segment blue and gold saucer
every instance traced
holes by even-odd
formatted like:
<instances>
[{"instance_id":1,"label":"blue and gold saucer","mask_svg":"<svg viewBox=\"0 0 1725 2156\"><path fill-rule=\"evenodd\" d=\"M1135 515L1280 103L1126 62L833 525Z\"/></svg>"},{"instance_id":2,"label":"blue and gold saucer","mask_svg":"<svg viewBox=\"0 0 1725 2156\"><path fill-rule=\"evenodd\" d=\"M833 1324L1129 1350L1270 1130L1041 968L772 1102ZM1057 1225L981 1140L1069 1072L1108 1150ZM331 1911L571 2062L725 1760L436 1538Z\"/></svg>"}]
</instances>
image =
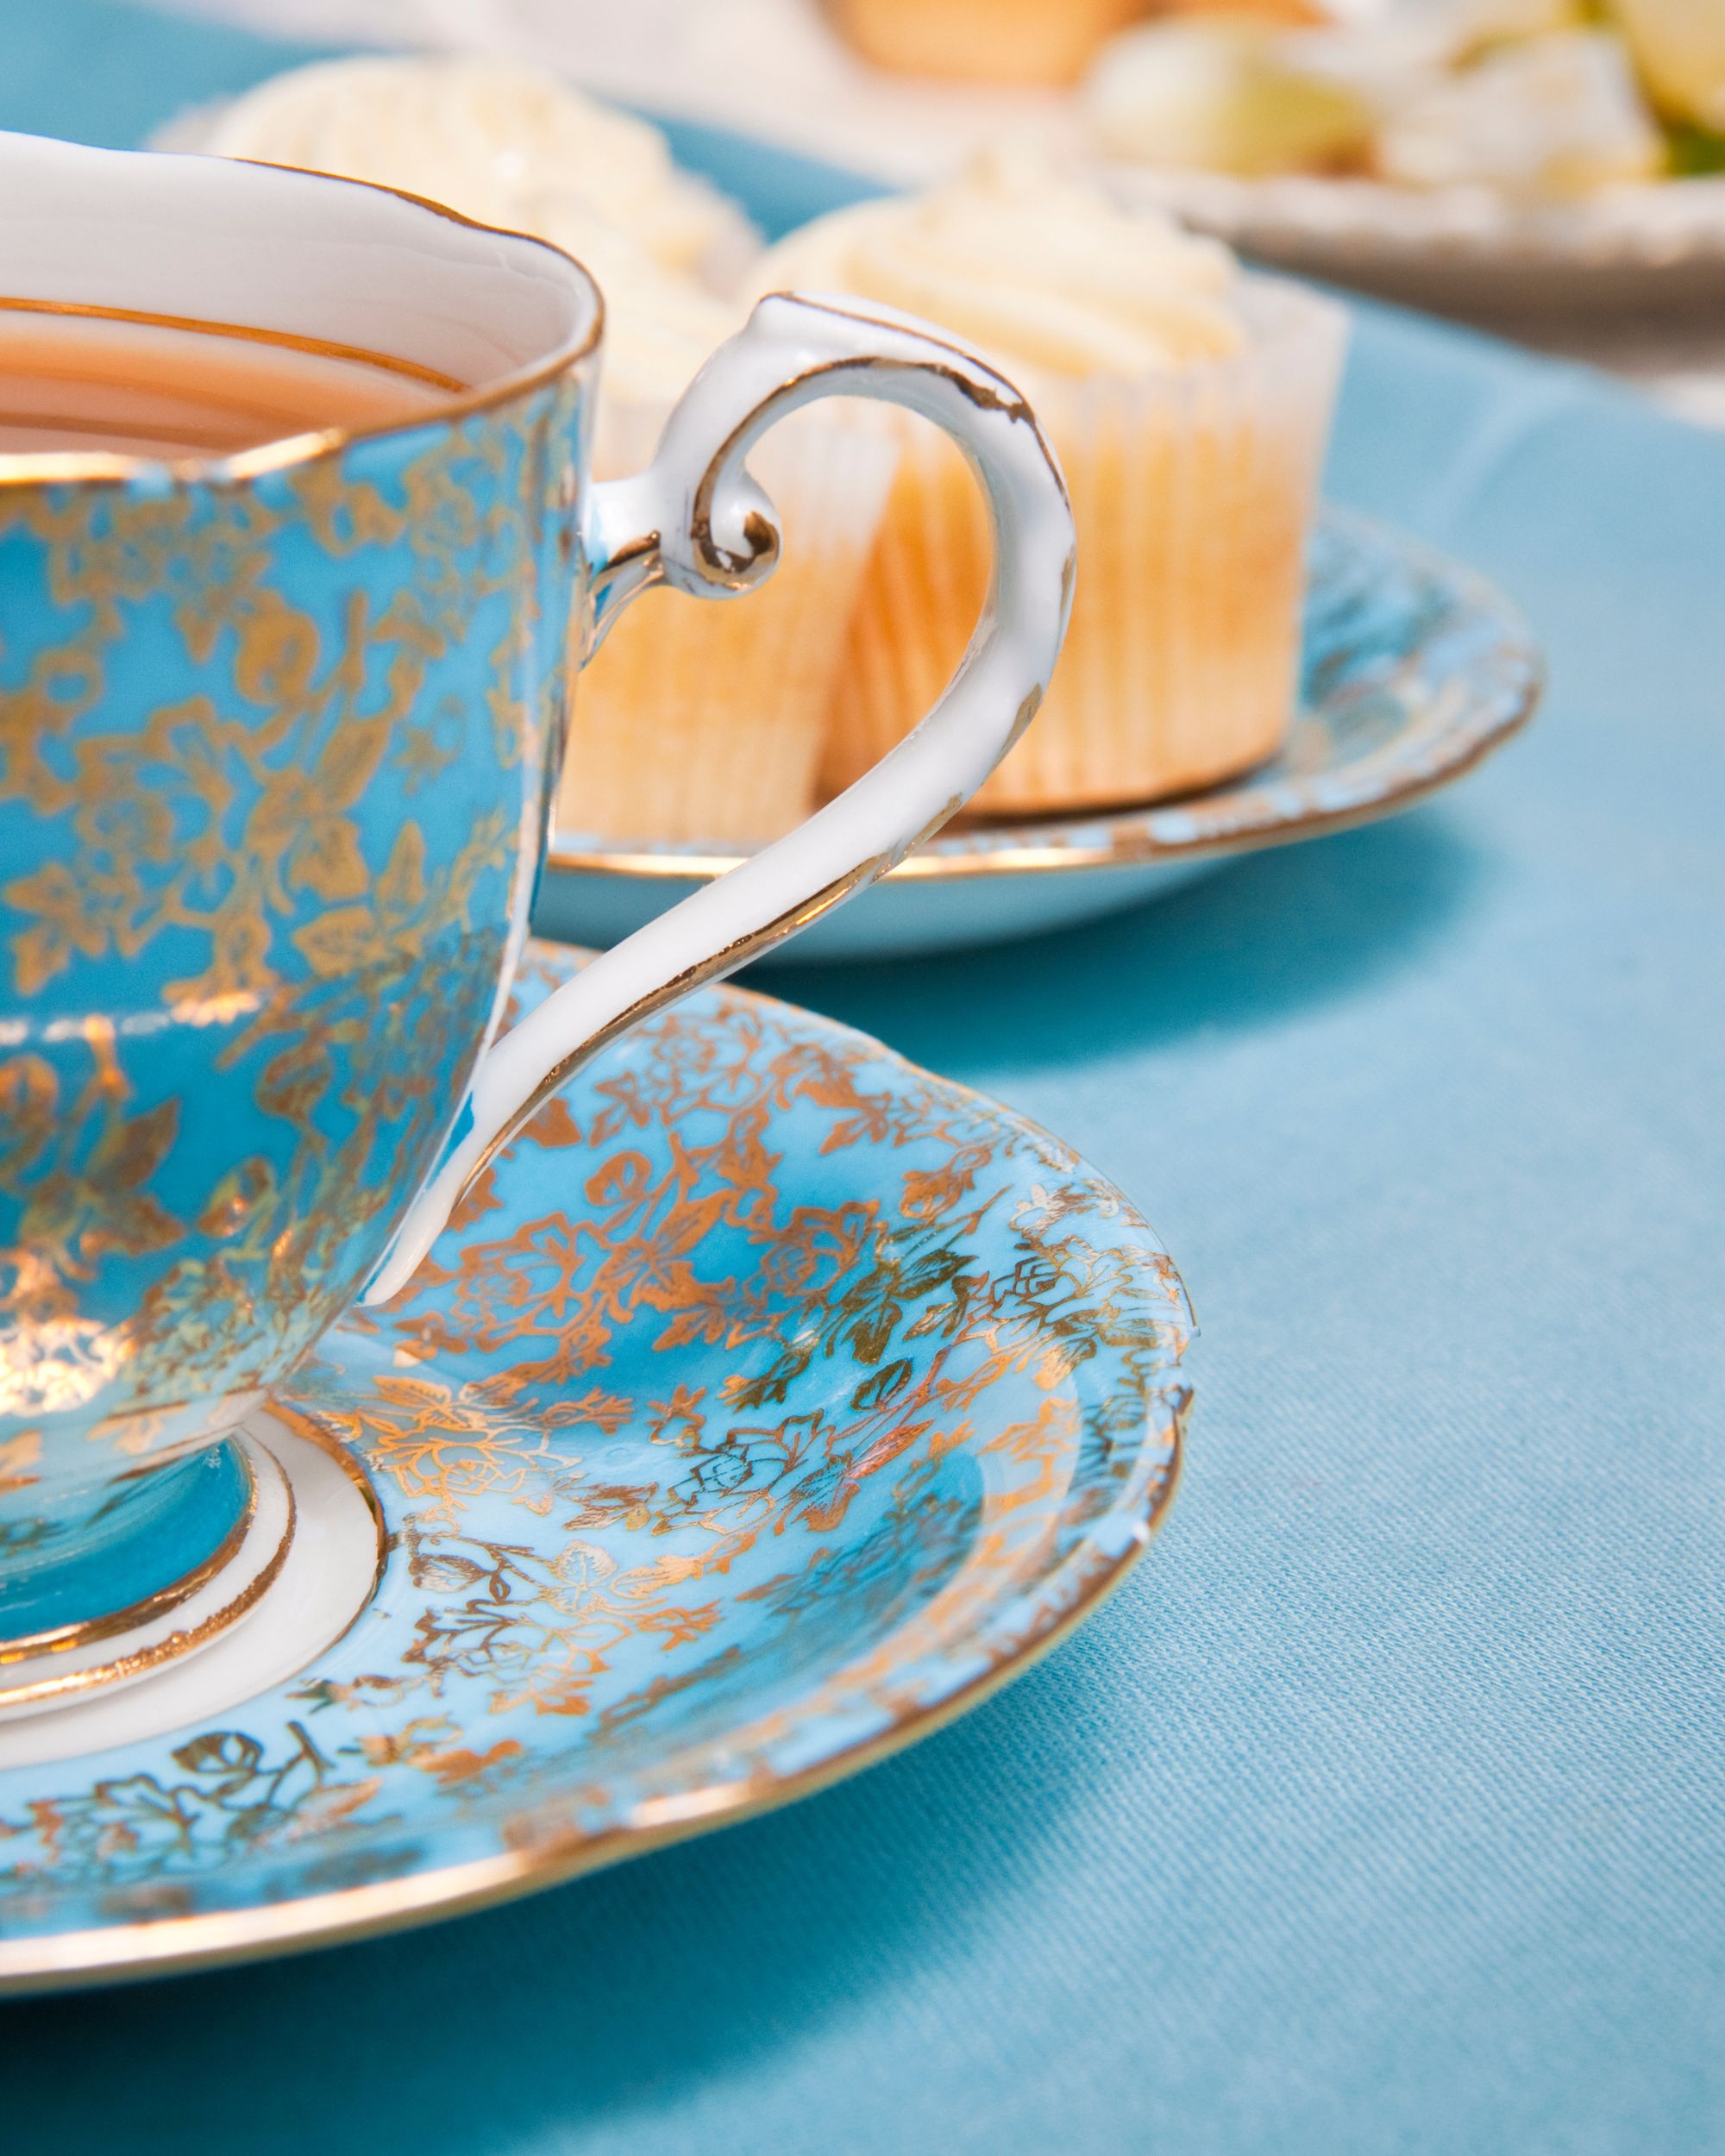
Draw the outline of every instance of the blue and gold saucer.
<instances>
[{"instance_id":1,"label":"blue and gold saucer","mask_svg":"<svg viewBox=\"0 0 1725 2156\"><path fill-rule=\"evenodd\" d=\"M1283 752L1270 763L1195 796L1140 806L1051 817L954 820L877 884L815 924L766 963L875 959L994 943L1068 927L1167 894L1240 854L1315 838L1405 810L1462 777L1515 734L1537 706L1545 668L1540 644L1515 608L1477 573L1363 517L1327 506L1314 532L1308 565L1298 711ZM542 933L599 946L612 943L735 862L734 854L696 845L632 844L574 831L555 832L534 918Z\"/></svg>"},{"instance_id":2,"label":"blue and gold saucer","mask_svg":"<svg viewBox=\"0 0 1725 2156\"><path fill-rule=\"evenodd\" d=\"M112 1696L0 1725L0 1981L19 1989L102 1981L346 1937L516 1894L800 1796L911 1741L1023 1667L1096 1604L1145 1545L1171 1494L1188 1391L1180 1369L1190 1313L1172 1263L1124 1199L1034 1125L840 1027L745 992L700 993L614 1047L570 1084L476 1188L398 1302L342 1325L250 1435L278 1457L298 1500L293 1547L271 1595L217 1647ZM523 967L517 1003L530 1008L578 962L541 944Z\"/></svg>"}]
</instances>

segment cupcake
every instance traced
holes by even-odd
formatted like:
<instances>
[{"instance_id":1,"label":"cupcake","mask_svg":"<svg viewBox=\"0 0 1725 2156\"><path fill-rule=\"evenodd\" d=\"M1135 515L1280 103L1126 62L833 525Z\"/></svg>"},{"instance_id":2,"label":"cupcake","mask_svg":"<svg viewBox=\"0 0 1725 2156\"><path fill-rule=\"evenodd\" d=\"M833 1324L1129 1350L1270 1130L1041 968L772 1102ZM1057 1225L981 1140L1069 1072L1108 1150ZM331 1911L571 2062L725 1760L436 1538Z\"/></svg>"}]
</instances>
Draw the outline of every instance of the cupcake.
<instances>
[{"instance_id":1,"label":"cupcake","mask_svg":"<svg viewBox=\"0 0 1725 2156\"><path fill-rule=\"evenodd\" d=\"M981 812L1035 812L1143 800L1205 787L1268 758L1283 742L1295 703L1304 541L1346 335L1341 310L1293 285L1241 274L1229 252L1026 157L994 152L956 182L922 197L863 204L807 226L768 254L755 273L760 285L849 291L944 322L1022 385L1063 464L1079 538L1079 572L1067 643L1041 712L972 804ZM834 790L857 775L914 724L951 674L982 606L991 568L987 517L967 465L943 436L908 420L887 508L855 611L832 707L822 777Z\"/></svg>"},{"instance_id":2,"label":"cupcake","mask_svg":"<svg viewBox=\"0 0 1725 2156\"><path fill-rule=\"evenodd\" d=\"M652 125L579 93L546 70L502 55L366 56L312 64L274 77L226 105L185 115L154 139L156 147L281 163L390 185L429 197L478 221L565 242L564 235L587 231L595 217L624 231L662 267L724 288L758 249L758 236L737 207L702 179L675 166L663 135Z\"/></svg>"},{"instance_id":3,"label":"cupcake","mask_svg":"<svg viewBox=\"0 0 1725 2156\"><path fill-rule=\"evenodd\" d=\"M828 11L837 28L861 56L886 69L950 79L1025 85L1066 84L1076 79L1100 44L1143 11L1142 0L827 0Z\"/></svg>"},{"instance_id":4,"label":"cupcake","mask_svg":"<svg viewBox=\"0 0 1725 2156\"><path fill-rule=\"evenodd\" d=\"M826 405L798 412L775 428L751 454L750 467L776 507L784 539L779 564L764 586L741 601L705 601L660 588L637 596L586 665L574 696L558 816L562 830L613 839L748 845L768 841L800 822L818 805L820 760L845 645L840 630L856 605L894 465L894 438L877 414ZM710 351L743 322L744 313L664 273L620 235L591 231L571 249L592 268L606 296L608 331L593 469L600 480L638 471L650 461L671 406Z\"/></svg>"},{"instance_id":5,"label":"cupcake","mask_svg":"<svg viewBox=\"0 0 1725 2156\"><path fill-rule=\"evenodd\" d=\"M734 285L759 246L742 214L704 183L676 168L659 131L579 95L540 70L496 58L362 59L314 65L270 81L217 114L176 124L172 145L298 165L406 188L485 221L535 233L561 246L591 268L605 297L606 329L594 447L595 477L621 477L649 463L670 409L706 357L745 318L746 307L714 289ZM705 603L660 590L637 598L587 665L574 695L557 820L571 832L611 839L754 844L788 830L817 806L817 770L844 644L834 626L847 619L861 581L895 454L892 434L875 412L829 405L796 414L762 442L750 463L781 514L785 546L773 578L743 604Z\"/></svg>"}]
</instances>

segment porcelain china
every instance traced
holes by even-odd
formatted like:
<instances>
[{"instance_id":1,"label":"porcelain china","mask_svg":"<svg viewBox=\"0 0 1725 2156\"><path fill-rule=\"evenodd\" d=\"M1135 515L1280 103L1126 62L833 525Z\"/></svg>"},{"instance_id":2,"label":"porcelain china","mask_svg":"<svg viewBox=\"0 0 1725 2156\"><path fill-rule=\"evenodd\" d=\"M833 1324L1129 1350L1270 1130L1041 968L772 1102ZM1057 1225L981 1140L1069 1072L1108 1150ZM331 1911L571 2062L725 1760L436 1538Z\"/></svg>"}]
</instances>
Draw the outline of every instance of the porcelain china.
<instances>
[{"instance_id":1,"label":"porcelain china","mask_svg":"<svg viewBox=\"0 0 1725 2156\"><path fill-rule=\"evenodd\" d=\"M1004 940L1101 916L1168 892L1240 852L1311 838L1405 808L1459 777L1512 735L1534 707L1543 677L1539 646L1517 611L1478 575L1363 518L1329 508L1317 525L1310 560L1299 715L1286 751L1274 764L1194 799L1113 813L951 824L839 916L817 924L796 947L797 958L868 958ZM641 848L561 830L554 835L535 919L542 932L599 944L620 938L681 893L730 866L730 855L688 848Z\"/></svg>"},{"instance_id":2,"label":"porcelain china","mask_svg":"<svg viewBox=\"0 0 1725 2156\"><path fill-rule=\"evenodd\" d=\"M384 425L308 431L218 457L9 454L0 471L0 1716L140 1679L166 1659L204 1651L279 1574L295 1501L268 1457L235 1436L249 1410L358 1296L381 1301L404 1285L473 1175L580 1060L641 1016L785 938L884 871L970 795L1033 715L1059 648L1072 586L1073 529L1059 473L1024 399L984 361L902 316L781 294L767 298L688 385L645 471L595 485L587 467L603 302L587 272L557 249L382 188L238 160L117 153L0 135L0 286L9 314L357 358L415 385L411 411ZM758 585L780 548L774 512L743 460L780 417L833 393L900 403L947 429L977 467L996 528L996 589L963 668L918 733L817 817L547 998L503 1043L492 1038L524 937L564 738L570 661L593 649L630 598L656 583L712 600Z\"/></svg>"},{"instance_id":3,"label":"porcelain china","mask_svg":"<svg viewBox=\"0 0 1725 2156\"><path fill-rule=\"evenodd\" d=\"M17 1987L104 1979L346 1935L518 1892L796 1796L914 1738L1021 1667L1095 1604L1142 1548L1170 1495L1188 1393L1180 1366L1190 1317L1174 1267L1131 1206L1046 1133L846 1030L741 991L705 990L609 1048L486 1170L402 1298L344 1319L249 1432L283 1460L335 1538L319 1569L357 1602L298 1666L256 1684L303 1612L248 1617L252 1671L204 1656L130 1689L0 1728L0 1977ZM532 947L518 989L524 1017L574 976L568 953Z\"/></svg>"}]
</instances>

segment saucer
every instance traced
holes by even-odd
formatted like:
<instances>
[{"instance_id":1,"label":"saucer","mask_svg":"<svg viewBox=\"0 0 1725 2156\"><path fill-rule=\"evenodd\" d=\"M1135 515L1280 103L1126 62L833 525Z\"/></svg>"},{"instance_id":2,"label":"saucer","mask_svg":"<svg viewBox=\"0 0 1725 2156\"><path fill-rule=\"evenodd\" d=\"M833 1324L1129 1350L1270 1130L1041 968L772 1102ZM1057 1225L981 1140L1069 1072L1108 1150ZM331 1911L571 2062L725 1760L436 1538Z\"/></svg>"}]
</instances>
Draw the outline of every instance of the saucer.
<instances>
[{"instance_id":1,"label":"saucer","mask_svg":"<svg viewBox=\"0 0 1725 2156\"><path fill-rule=\"evenodd\" d=\"M0 1982L20 1989L104 1981L348 1937L514 1895L797 1797L917 1739L1024 1667L1094 1607L1143 1548L1172 1493L1188 1390L1180 1369L1190 1316L1174 1266L1125 1199L1036 1126L840 1026L739 990L708 990L650 1021L584 1069L478 1185L398 1300L344 1321L249 1431L293 1485L300 1524L280 1580L223 1642L121 1692L0 1727ZM536 1004L580 962L565 950L533 945L517 983L517 1010Z\"/></svg>"},{"instance_id":2,"label":"saucer","mask_svg":"<svg viewBox=\"0 0 1725 2156\"><path fill-rule=\"evenodd\" d=\"M1182 800L1103 813L950 825L888 877L761 962L879 958L1017 938L1095 918L1165 893L1235 855L1318 837L1404 809L1468 771L1529 718L1543 685L1539 643L1512 605L1477 573L1363 518L1331 509L1320 517L1311 547L1298 716L1283 755L1240 780ZM534 918L540 932L603 947L617 942L688 891L734 865L737 856L693 847L643 846L555 833Z\"/></svg>"}]
</instances>

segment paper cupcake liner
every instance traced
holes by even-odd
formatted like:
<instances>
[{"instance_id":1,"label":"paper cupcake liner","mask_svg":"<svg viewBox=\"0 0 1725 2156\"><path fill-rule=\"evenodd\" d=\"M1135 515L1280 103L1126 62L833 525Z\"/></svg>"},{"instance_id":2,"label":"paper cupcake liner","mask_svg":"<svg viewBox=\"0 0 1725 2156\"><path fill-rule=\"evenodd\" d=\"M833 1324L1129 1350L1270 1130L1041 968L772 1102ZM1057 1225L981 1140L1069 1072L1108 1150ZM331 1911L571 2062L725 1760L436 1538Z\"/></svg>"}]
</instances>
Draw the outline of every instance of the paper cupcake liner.
<instances>
[{"instance_id":1,"label":"paper cupcake liner","mask_svg":"<svg viewBox=\"0 0 1725 2156\"><path fill-rule=\"evenodd\" d=\"M818 766L844 647L844 633L875 536L896 454L893 434L874 411L802 411L775 428L750 458L750 467L780 512L784 542L778 567L761 590L739 599L712 602L664 590L649 591L631 604L576 683L559 804L559 825L567 831L637 841L760 843L789 830L818 805ZM668 407L613 401L601 409L595 469L601 478L637 471L650 459Z\"/></svg>"},{"instance_id":2,"label":"paper cupcake liner","mask_svg":"<svg viewBox=\"0 0 1725 2156\"><path fill-rule=\"evenodd\" d=\"M1246 768L1276 751L1293 716L1303 551L1345 342L1346 316L1331 303L1273 279L1246 279L1240 302L1249 340L1239 355L1146 382L1028 385L1032 402L1064 467L1078 533L1078 573L1068 642L1040 713L972 805L984 813L1099 806L1190 791ZM988 585L991 549L984 511L968 467L944 439L919 424L906 440L856 612L834 705L820 782L835 792L871 764L918 721L950 675L973 630Z\"/></svg>"}]
</instances>

